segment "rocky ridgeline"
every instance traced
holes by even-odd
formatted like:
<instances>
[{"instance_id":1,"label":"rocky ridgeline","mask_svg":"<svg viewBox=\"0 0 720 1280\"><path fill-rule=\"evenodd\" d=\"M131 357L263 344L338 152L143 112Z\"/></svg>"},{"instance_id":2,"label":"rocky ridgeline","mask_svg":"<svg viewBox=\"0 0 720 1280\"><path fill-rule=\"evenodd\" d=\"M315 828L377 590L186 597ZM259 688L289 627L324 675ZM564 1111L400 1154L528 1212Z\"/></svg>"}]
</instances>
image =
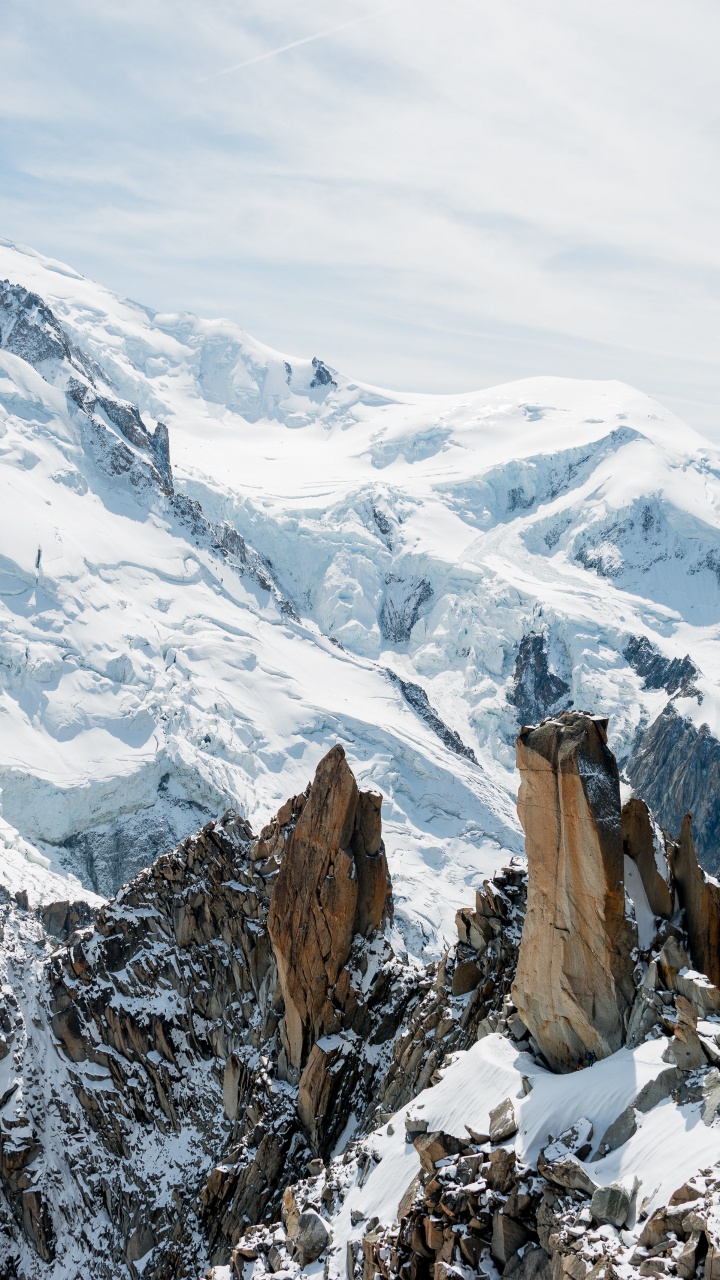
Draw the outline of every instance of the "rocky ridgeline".
<instances>
[{"instance_id":1,"label":"rocky ridgeline","mask_svg":"<svg viewBox=\"0 0 720 1280\"><path fill-rule=\"evenodd\" d=\"M476 910L461 913L461 941L437 967L424 967L393 951L385 927L393 907L381 830L380 796L360 791L339 746L323 759L307 792L290 799L258 837L231 811L142 872L92 918L84 904L56 903L32 913L26 899L6 904L0 1025L0 1243L6 1250L10 1276L60 1275L90 1258L94 1278L115 1277L119 1266L144 1277L195 1276L203 1258L223 1262L251 1224L279 1217L285 1187L328 1157L354 1115L357 1144L383 1113L401 1105L432 1082L450 1050L467 1048L480 1032L504 1023L524 911L524 869L518 863L477 896Z\"/></svg>"},{"instance_id":2,"label":"rocky ridgeline","mask_svg":"<svg viewBox=\"0 0 720 1280\"><path fill-rule=\"evenodd\" d=\"M143 871L89 922L82 904L59 903L32 913L23 895L5 904L0 1013L0 1240L8 1276L192 1277L210 1264L216 1275L295 1277L322 1258L329 1276L417 1280L500 1271L514 1280L583 1280L586 1275L716 1274L718 1183L709 1171L631 1234L626 1224L645 1211L636 1184L596 1185L583 1163L592 1151L595 1162L630 1140L644 1114L662 1101L696 1102L710 1125L720 1110L720 992L717 985L720 888L698 868L688 819L677 842L661 832L643 802L634 798L621 810L617 767L606 743L604 720L568 711L519 735L520 816L527 834L528 865L517 859L477 891L475 906L457 912L458 941L437 967L413 963L390 943L391 892L382 838L379 796L360 792L339 746L321 761L311 787L288 801L258 837L232 812ZM396 1121L395 1112L440 1080L454 1053L495 1032L546 1069L566 1071L650 1038L663 1038L666 1069L599 1135L583 1120L548 1142L532 1168L513 1149L518 1120L512 1097L491 1111L488 1133L432 1133L419 1115ZM376 1133L402 1122L420 1157L421 1173L405 1191L396 1223L359 1217L340 1264L333 1228L350 1189L364 1184L379 1160ZM623 891L631 862L645 898L642 947L634 909Z\"/></svg>"},{"instance_id":3,"label":"rocky ridgeline","mask_svg":"<svg viewBox=\"0 0 720 1280\"><path fill-rule=\"evenodd\" d=\"M294 607L278 588L269 565L243 538L227 520L216 523L207 519L199 503L174 489L168 426L160 422L150 431L136 405L119 397L110 376L71 341L54 312L39 296L20 285L0 280L0 347L30 364L49 384L66 395L85 452L97 468L116 488L127 485L144 506L155 506L190 533L195 543L229 564L239 574L250 578L272 595L281 611L295 617Z\"/></svg>"}]
</instances>

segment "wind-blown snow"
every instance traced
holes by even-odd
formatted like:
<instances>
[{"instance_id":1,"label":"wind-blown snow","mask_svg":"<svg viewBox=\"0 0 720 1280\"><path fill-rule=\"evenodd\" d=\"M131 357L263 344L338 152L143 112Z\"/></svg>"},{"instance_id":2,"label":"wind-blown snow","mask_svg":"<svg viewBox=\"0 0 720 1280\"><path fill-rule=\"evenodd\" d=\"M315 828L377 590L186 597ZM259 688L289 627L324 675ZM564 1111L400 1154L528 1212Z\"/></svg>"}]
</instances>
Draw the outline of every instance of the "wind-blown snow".
<instances>
[{"instance_id":1,"label":"wind-blown snow","mask_svg":"<svg viewBox=\"0 0 720 1280\"><path fill-rule=\"evenodd\" d=\"M384 826L400 922L411 947L437 952L476 883L523 845L514 807L513 745L518 715L508 698L522 636L539 631L575 705L610 715L610 744L621 759L668 696L648 689L622 655L630 636L646 636L668 658L694 654L703 701L682 695L682 712L720 732L720 703L714 692L720 603L720 454L654 402L624 385L535 379L460 397L400 395L358 385L314 360L280 356L227 322L159 314L119 298L63 266L7 244L0 246L0 274L42 295L72 342L141 413L148 429L167 422L175 490L199 501L207 519L230 524L262 558L273 591L231 558L221 558L176 517L163 495L105 475L89 451L79 411L47 369L0 349L0 697L2 814L24 840L104 893L132 873L139 848L151 856L232 803L260 825L287 795L304 788L323 752L340 739L361 782L384 793ZM423 718L388 672L422 688L437 719ZM479 763L447 746L453 734Z\"/></svg>"}]
</instances>

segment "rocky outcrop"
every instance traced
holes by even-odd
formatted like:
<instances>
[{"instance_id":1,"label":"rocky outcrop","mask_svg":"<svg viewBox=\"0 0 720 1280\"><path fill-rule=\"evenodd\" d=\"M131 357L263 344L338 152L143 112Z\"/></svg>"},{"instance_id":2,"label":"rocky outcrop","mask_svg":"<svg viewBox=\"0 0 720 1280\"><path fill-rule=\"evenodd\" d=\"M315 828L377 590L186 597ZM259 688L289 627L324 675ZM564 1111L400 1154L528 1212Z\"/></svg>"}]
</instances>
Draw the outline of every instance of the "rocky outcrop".
<instances>
[{"instance_id":1,"label":"rocky outcrop","mask_svg":"<svg viewBox=\"0 0 720 1280\"><path fill-rule=\"evenodd\" d=\"M674 833L679 831L686 812L693 812L696 848L703 866L714 875L720 872L720 812L716 800L720 784L720 743L706 724L698 726L679 714L672 701L640 736L625 767L625 772L636 793L643 796L664 828Z\"/></svg>"},{"instance_id":2,"label":"rocky outcrop","mask_svg":"<svg viewBox=\"0 0 720 1280\"><path fill-rule=\"evenodd\" d=\"M603 1058L621 1047L627 1018L635 996L631 953L635 940L625 913L621 816L618 769L606 740L607 721L581 712L567 712L536 727L522 730L517 742L517 764L521 777L517 811L525 831L528 862L528 901L513 995L519 1013L548 1062L558 1070L571 1070L590 1053Z\"/></svg>"},{"instance_id":3,"label":"rocky outcrop","mask_svg":"<svg viewBox=\"0 0 720 1280\"><path fill-rule=\"evenodd\" d=\"M530 724L546 716L558 708L560 704L569 705L570 685L550 669L547 640L542 632L533 632L524 636L520 643L508 699L517 710L520 723L524 725Z\"/></svg>"},{"instance_id":4,"label":"rocky outcrop","mask_svg":"<svg viewBox=\"0 0 720 1280\"><path fill-rule=\"evenodd\" d=\"M623 651L623 656L634 670L643 678L645 688L655 690L664 689L669 695L679 691L684 697L696 693L695 683L700 673L688 654L681 658L668 659L644 636L632 636Z\"/></svg>"},{"instance_id":5,"label":"rocky outcrop","mask_svg":"<svg viewBox=\"0 0 720 1280\"><path fill-rule=\"evenodd\" d=\"M695 966L705 974L715 986L720 986L720 885L715 879L704 872L698 862L693 839L692 816L688 814L683 820L679 842L673 844L670 851L671 867L685 912L686 925L692 958Z\"/></svg>"},{"instance_id":6,"label":"rocky outcrop","mask_svg":"<svg viewBox=\"0 0 720 1280\"><path fill-rule=\"evenodd\" d=\"M383 926L387 911L389 879L381 832L379 795L360 792L339 744L321 761L292 835L273 890L268 921L285 1011L281 1031L285 1059L280 1072L295 1079L317 1039L341 1030L350 977L345 969L355 933L368 937Z\"/></svg>"},{"instance_id":7,"label":"rocky outcrop","mask_svg":"<svg viewBox=\"0 0 720 1280\"><path fill-rule=\"evenodd\" d=\"M391 670L386 668L386 673L391 682L399 688L405 700L449 749L477 764L477 759L473 750L465 745L459 735L444 722L430 703L427 694L423 688L414 682L404 680Z\"/></svg>"},{"instance_id":8,"label":"rocky outcrop","mask_svg":"<svg viewBox=\"0 0 720 1280\"><path fill-rule=\"evenodd\" d=\"M383 638L389 642L399 644L408 641L420 614L421 609L433 596L432 586L427 579L411 576L407 578L390 573L386 578L386 587L378 618L379 627Z\"/></svg>"},{"instance_id":9,"label":"rocky outcrop","mask_svg":"<svg viewBox=\"0 0 720 1280\"><path fill-rule=\"evenodd\" d=\"M623 851L637 866L650 908L655 915L664 918L672 917L674 909L674 889L673 878L668 865L663 835L651 815L646 803L638 797L632 797L623 807L621 816Z\"/></svg>"}]
</instances>

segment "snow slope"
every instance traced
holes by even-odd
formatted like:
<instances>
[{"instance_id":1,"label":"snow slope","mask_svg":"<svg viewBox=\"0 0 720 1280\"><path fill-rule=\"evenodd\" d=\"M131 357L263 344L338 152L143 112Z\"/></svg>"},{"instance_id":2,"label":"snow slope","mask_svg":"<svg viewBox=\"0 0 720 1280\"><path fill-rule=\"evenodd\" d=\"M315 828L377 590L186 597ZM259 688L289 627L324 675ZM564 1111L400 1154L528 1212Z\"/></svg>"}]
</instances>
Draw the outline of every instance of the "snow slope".
<instances>
[{"instance_id":1,"label":"snow slope","mask_svg":"<svg viewBox=\"0 0 720 1280\"><path fill-rule=\"evenodd\" d=\"M396 1218L399 1203L420 1170L419 1154L406 1137L405 1118L410 1114L428 1122L428 1132L439 1130L467 1140L466 1124L477 1132L487 1132L490 1110L511 1097L519 1125L518 1134L505 1145L516 1151L519 1161L535 1166L539 1153L551 1139L582 1119L590 1122L594 1146L642 1088L668 1068L662 1057L665 1039L651 1040L632 1051L624 1049L586 1070L569 1075L555 1075L539 1067L531 1056L520 1053L506 1037L490 1035L455 1057L436 1086L423 1092L368 1138L366 1145L376 1155L365 1180L353 1166L342 1208L333 1220L333 1246L329 1274L344 1277L347 1241L362 1239L364 1222L375 1217L385 1224ZM720 1128L703 1124L699 1102L678 1107L669 1098L638 1118L638 1129L631 1139L603 1158L584 1161L584 1168L595 1184L603 1186L623 1178L639 1178L637 1202L648 1216L686 1180L720 1159ZM633 1223L634 1234L639 1234L642 1224Z\"/></svg>"},{"instance_id":2,"label":"snow slope","mask_svg":"<svg viewBox=\"0 0 720 1280\"><path fill-rule=\"evenodd\" d=\"M668 701L667 687L651 688L625 655L630 640L645 637L661 660L691 658L699 672L673 694L680 714L720 734L716 681L720 611L720 453L647 397L619 384L536 379L457 398L390 393L358 385L312 360L280 356L227 322L159 314L119 298L64 266L4 243L0 245L0 277L41 295L68 338L71 354L14 343L7 315L0 310L0 760L3 819L53 863L106 894L154 855L232 803L260 825L287 795L304 787L322 753L340 739L361 782L383 792L385 831L400 923L412 948L438 952L470 887L523 846L514 808L513 741L520 718L569 702L610 716L610 744L621 760ZM169 428L172 479L167 480L158 422ZM128 426L129 404L143 415Z\"/></svg>"}]
</instances>

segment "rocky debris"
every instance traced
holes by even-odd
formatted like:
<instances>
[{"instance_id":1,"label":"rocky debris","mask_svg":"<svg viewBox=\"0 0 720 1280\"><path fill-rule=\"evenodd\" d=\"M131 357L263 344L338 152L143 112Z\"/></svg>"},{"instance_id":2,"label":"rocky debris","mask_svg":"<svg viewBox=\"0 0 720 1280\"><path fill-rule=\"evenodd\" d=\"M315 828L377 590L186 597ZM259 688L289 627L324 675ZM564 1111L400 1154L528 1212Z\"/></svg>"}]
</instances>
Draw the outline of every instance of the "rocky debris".
<instances>
[{"instance_id":1,"label":"rocky debris","mask_svg":"<svg viewBox=\"0 0 720 1280\"><path fill-rule=\"evenodd\" d=\"M340 744L321 761L295 827L273 889L267 926L278 966L278 977L285 1008L281 1031L285 1060L281 1064L281 1074L297 1079L313 1045L324 1035L332 1035L351 1024L358 997L350 998L350 980L346 965L355 933L369 937L383 926L387 913L389 878L380 827L380 797L359 791Z\"/></svg>"},{"instance_id":2,"label":"rocky debris","mask_svg":"<svg viewBox=\"0 0 720 1280\"><path fill-rule=\"evenodd\" d=\"M37 931L49 952L42 981L40 1018L55 1059L52 1076L72 1100L72 1123L84 1158L59 1174L53 1162L65 1143L66 1094L47 1112L38 1108L13 1120L15 1156L6 1140L0 1187L40 1257L65 1209L53 1189L62 1184L83 1206L76 1229L99 1215L107 1225L102 1245L109 1273L122 1261L131 1274L157 1280L194 1274L199 1243L221 1262L249 1222L266 1220L279 1210L283 1187L338 1139L352 1111L374 1113L402 1023L435 981L435 972L395 956L381 929L391 907L378 797L358 790L340 747L322 761L312 787L287 802L259 837L232 811L144 870L94 917L65 902L25 916L24 929ZM284 961L288 1004L297 994L292 956L303 966L310 954L323 963L323 1000L310 988L307 1059L299 1086L285 1084L288 1038L279 1032L286 1008L278 974L278 956ZM307 918L294 917L299 938L326 924L323 944L315 952L286 950L278 886L281 870L294 861L307 886L313 867L318 894L306 893ZM0 1008L1 1056L16 1048L15 1018L9 1005L7 1017ZM17 1058L27 1083L36 1071L31 1037L24 1037ZM149 1167L135 1151L154 1151ZM277 927L271 935L267 920L274 909Z\"/></svg>"},{"instance_id":3,"label":"rocky debris","mask_svg":"<svg viewBox=\"0 0 720 1280\"><path fill-rule=\"evenodd\" d=\"M589 1176L581 1163L590 1154L593 1126L587 1119L581 1118L540 1151L537 1162L538 1172L551 1183L557 1187L579 1191L592 1195L595 1190L595 1184Z\"/></svg>"},{"instance_id":4,"label":"rocky debris","mask_svg":"<svg viewBox=\"0 0 720 1280\"><path fill-rule=\"evenodd\" d=\"M397 1225L367 1224L360 1251L351 1244L348 1275L369 1277L378 1273L386 1280L490 1273L492 1262L509 1280L549 1280L566 1276L574 1280L613 1280L617 1277L676 1275L689 1280L705 1267L705 1276L714 1275L720 1250L720 1171L708 1169L676 1190L669 1202L643 1221L645 1209L636 1201L641 1187L634 1176L598 1187L585 1174L585 1182L558 1179L553 1176L559 1164L572 1162L582 1174L581 1159L588 1157L592 1126L583 1119L546 1147L536 1171L519 1163L515 1151L473 1143L462 1145L462 1154L435 1161L423 1160L422 1172L402 1204ZM637 1211L641 1223L632 1232L625 1229Z\"/></svg>"},{"instance_id":5,"label":"rocky debris","mask_svg":"<svg viewBox=\"0 0 720 1280\"><path fill-rule=\"evenodd\" d=\"M674 703L670 702L656 719L642 732L625 767L625 772L636 793L643 796L664 828L673 832L679 831L686 813L693 812L696 847L703 866L712 873L720 872L720 813L714 799L720 787L720 742L715 738L706 724L697 727L678 712Z\"/></svg>"},{"instance_id":6,"label":"rocky debris","mask_svg":"<svg viewBox=\"0 0 720 1280\"><path fill-rule=\"evenodd\" d=\"M290 799L257 838L235 813L207 826L138 876L91 920L74 904L53 904L39 914L8 904L15 926L46 940L46 993L33 1017L55 1035L53 1080L62 1074L71 1088L48 1109L32 1105L33 1088L16 1091L0 1110L0 1225L15 1249L21 1231L40 1259L58 1254L64 1238L103 1220L98 1280L111 1280L120 1265L142 1280L189 1280L203 1255L217 1271L230 1262L238 1278L252 1261L254 1280L280 1272L292 1278L333 1253L332 1224L350 1180L362 1186L380 1158L371 1134L380 1121L391 1131L395 1111L438 1080L449 1055L496 1031L542 1062L548 1052L513 987L533 882L532 851L551 831L556 859L605 923L612 918L612 859L623 856L616 777L605 746L603 722L570 712L549 724L520 737L526 771L520 805L528 836L531 876L520 858L483 883L473 907L457 912L458 941L435 968L397 957L382 929L391 907L377 796L359 791L340 747L327 754L306 792ZM406 1188L396 1228L354 1217L364 1236L349 1243L348 1275L447 1279L455 1266L476 1271L492 1264L518 1280L609 1275L631 1255L616 1231L633 1206L634 1187L598 1187L584 1167L594 1142L591 1122L580 1120L540 1151L536 1170L520 1165L511 1144L517 1128L516 1102L508 1096L490 1115L489 1134L456 1135L430 1129L419 1101L405 1119L406 1136L417 1148L422 1173ZM642 1114L667 1097L700 1105L704 1124L713 1124L720 1109L720 991L689 963L679 918L658 921L653 946L638 959L639 988L628 1019L639 1035L665 1036L668 1069L643 1089L600 1138L595 1160L629 1140ZM33 1077L32 1038L19 1022L10 984L0 986L0 1059L13 1052L27 1086ZM698 1227L681 1241L672 1267L690 1278L707 1240ZM59 1172L57 1163L60 1132L82 1157ZM589 926L567 891L564 916L580 930ZM644 841L653 819L639 810L638 823ZM57 1201L57 1182L68 1186L67 1201ZM591 857L584 880L578 850ZM150 1169L134 1153L153 1152ZM352 1140L341 1138L352 1114ZM574 955L562 938L564 962Z\"/></svg>"},{"instance_id":7,"label":"rocky debris","mask_svg":"<svg viewBox=\"0 0 720 1280\"><path fill-rule=\"evenodd\" d=\"M674 881L668 865L664 841L661 830L653 820L646 803L638 797L633 797L623 806L621 818L623 849L625 856L630 857L637 866L651 911L657 916L669 918L673 915L675 907L674 896Z\"/></svg>"},{"instance_id":8,"label":"rocky debris","mask_svg":"<svg viewBox=\"0 0 720 1280\"><path fill-rule=\"evenodd\" d=\"M652 690L664 689L669 695L680 692L681 696L690 696L696 692L695 683L701 673L688 655L681 659L668 659L644 636L632 636L623 651L623 656L629 664L643 679L645 689Z\"/></svg>"},{"instance_id":9,"label":"rocky debris","mask_svg":"<svg viewBox=\"0 0 720 1280\"><path fill-rule=\"evenodd\" d=\"M477 764L477 759L473 750L465 745L456 731L447 726L431 705L424 689L416 683L404 680L388 667L386 673L391 682L399 687L405 699L411 707L449 749Z\"/></svg>"},{"instance_id":10,"label":"rocky debris","mask_svg":"<svg viewBox=\"0 0 720 1280\"><path fill-rule=\"evenodd\" d=\"M720 986L720 884L701 869L697 859L693 838L692 818L689 814L684 817L679 841L672 846L670 853L671 868L685 913L685 920L691 952L695 964L716 986Z\"/></svg>"},{"instance_id":11,"label":"rocky debris","mask_svg":"<svg viewBox=\"0 0 720 1280\"><path fill-rule=\"evenodd\" d=\"M437 1082L439 1069L449 1054L469 1047L476 1039L497 1030L506 1030L515 1012L510 989L516 965L525 908L527 876L524 860L517 858L486 882L476 894L475 910L463 908L456 916L459 939L457 946L444 957L435 975L429 969L416 983L421 997L395 1039L390 1065L382 1085L380 1102L389 1111L396 1111L423 1089ZM405 1123L410 1139L427 1129L427 1122L412 1114ZM530 1048L528 1032L518 1048ZM474 978L474 987L466 980L471 968ZM455 980L458 970L463 975L460 983Z\"/></svg>"},{"instance_id":12,"label":"rocky debris","mask_svg":"<svg viewBox=\"0 0 720 1280\"><path fill-rule=\"evenodd\" d=\"M625 911L619 776L616 763L606 744L606 720L580 712L565 712L535 728L523 729L517 741L517 762L521 777L518 810L525 833L529 875L528 904L512 995L519 1013L549 1063L558 1070L570 1070L590 1052L600 1059L617 1050L623 1042L626 1022L635 996L632 951L636 941Z\"/></svg>"},{"instance_id":13,"label":"rocky debris","mask_svg":"<svg viewBox=\"0 0 720 1280\"><path fill-rule=\"evenodd\" d=\"M509 693L508 700L517 710L520 723L524 725L535 723L557 710L560 704L569 702L570 685L550 669L546 634L539 632L531 632L523 637L520 643Z\"/></svg>"}]
</instances>

